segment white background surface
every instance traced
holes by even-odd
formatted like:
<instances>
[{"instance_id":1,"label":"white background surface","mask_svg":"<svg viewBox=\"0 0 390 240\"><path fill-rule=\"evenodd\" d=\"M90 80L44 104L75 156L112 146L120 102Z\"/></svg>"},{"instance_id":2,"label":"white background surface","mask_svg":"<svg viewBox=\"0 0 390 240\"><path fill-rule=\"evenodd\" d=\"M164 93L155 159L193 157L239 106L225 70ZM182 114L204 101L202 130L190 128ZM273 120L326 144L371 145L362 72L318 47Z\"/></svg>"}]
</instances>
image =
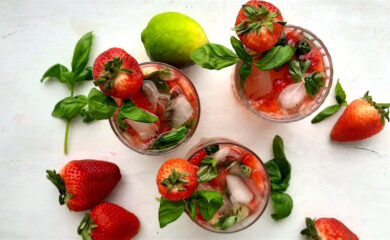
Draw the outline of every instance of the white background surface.
<instances>
[{"instance_id":1,"label":"white background surface","mask_svg":"<svg viewBox=\"0 0 390 240\"><path fill-rule=\"evenodd\" d=\"M210 71L194 66L184 70L193 81L200 96L202 110L199 126L191 140L175 152L159 157L142 156L128 149L116 138L106 120L86 125L79 118L72 122L69 138L70 155L63 155L64 121L51 117L51 112L56 102L69 95L67 88L53 80L41 85L39 81L46 68L58 62L69 67L75 42L87 31L95 31L90 66L99 53L111 47L122 47L141 62L149 61L140 39L141 32L151 17L163 11L179 11L192 17L204 27L210 41L230 46L229 41L236 15L243 1L91 1L53 1L49 0L31 1L1 0L0 5L0 100L1 104L0 125L0 182L0 239L79 239L75 231L84 213L72 213L64 206L58 205L58 191L45 177L45 169L60 169L68 160L88 158L108 160L119 165L122 175L120 183L106 200L118 204L135 213L141 221L141 229L136 239L302 239L299 232L304 226L304 217L337 217L363 239L387 239L390 234L389 224L390 180L389 170L390 152L390 132L389 127L375 137L359 143L343 144L331 142L329 135L337 116L317 125L310 124L311 117L294 123L280 124L262 120L239 105L232 93L230 85L232 68L216 71ZM158 195L155 178L159 166L166 160L173 157L184 157L188 150L202 138L220 136L232 138L252 149L265 161L272 158L271 144L275 133L282 136L286 146L286 154L292 165L291 185L288 191L294 201L294 210L289 218L275 223L270 216L272 210L270 206L261 218L247 230L233 234L212 234L196 226L185 214L176 222L163 229L158 228L158 204L155 199ZM312 31L325 42L333 58L336 79L340 78L350 101L361 96L369 89L378 102L390 101L389 67L388 58L390 52L389 1L342 1L302 0L288 1L274 0L274 4L278 6L289 23L302 26ZM76 90L76 94L87 94L92 84L88 82ZM335 103L333 89L322 108Z\"/></svg>"}]
</instances>

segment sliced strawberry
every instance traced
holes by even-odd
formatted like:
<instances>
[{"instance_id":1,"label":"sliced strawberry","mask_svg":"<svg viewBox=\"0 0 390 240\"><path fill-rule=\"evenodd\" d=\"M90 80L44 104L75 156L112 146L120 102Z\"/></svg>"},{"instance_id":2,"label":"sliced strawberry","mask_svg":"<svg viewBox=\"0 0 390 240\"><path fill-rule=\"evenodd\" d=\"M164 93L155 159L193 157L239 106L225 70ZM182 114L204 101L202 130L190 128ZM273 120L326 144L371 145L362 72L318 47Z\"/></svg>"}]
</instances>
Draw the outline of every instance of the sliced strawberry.
<instances>
[{"instance_id":1,"label":"sliced strawberry","mask_svg":"<svg viewBox=\"0 0 390 240\"><path fill-rule=\"evenodd\" d=\"M144 92L140 91L133 97L132 96L132 100L136 106L145 110L146 110L151 113L155 114L155 111L153 105L152 105L147 97Z\"/></svg>"},{"instance_id":2,"label":"sliced strawberry","mask_svg":"<svg viewBox=\"0 0 390 240\"><path fill-rule=\"evenodd\" d=\"M251 172L250 178L253 182L263 194L264 191L264 187L263 176L261 171L262 170L256 169Z\"/></svg>"},{"instance_id":3,"label":"sliced strawberry","mask_svg":"<svg viewBox=\"0 0 390 240\"><path fill-rule=\"evenodd\" d=\"M244 155L242 160L241 163L248 167L250 167L252 171L256 170L257 169L261 169L261 165L259 161L258 160L255 156L249 153L248 153Z\"/></svg>"},{"instance_id":4,"label":"sliced strawberry","mask_svg":"<svg viewBox=\"0 0 390 240\"><path fill-rule=\"evenodd\" d=\"M142 72L136 60L132 56L122 49L118 48L111 48L98 56L94 63L93 70L93 76L95 85L99 85L100 89L107 95L123 99L127 99L137 94L142 86L143 76Z\"/></svg>"},{"instance_id":5,"label":"sliced strawberry","mask_svg":"<svg viewBox=\"0 0 390 240\"><path fill-rule=\"evenodd\" d=\"M226 185L226 177L230 174L228 173L230 172L222 170L224 171L219 171L218 175L217 177L213 179L208 182L212 187L220 190L225 189Z\"/></svg>"},{"instance_id":6,"label":"sliced strawberry","mask_svg":"<svg viewBox=\"0 0 390 240\"><path fill-rule=\"evenodd\" d=\"M191 163L197 166L201 163L206 156L207 154L205 149L202 149L202 150L196 153L189 161Z\"/></svg>"},{"instance_id":7,"label":"sliced strawberry","mask_svg":"<svg viewBox=\"0 0 390 240\"><path fill-rule=\"evenodd\" d=\"M302 34L298 33L299 32L292 30L288 30L290 31L285 31L285 36L288 44L294 46L294 47L298 45L298 44L303 38Z\"/></svg>"},{"instance_id":8,"label":"sliced strawberry","mask_svg":"<svg viewBox=\"0 0 390 240\"><path fill-rule=\"evenodd\" d=\"M307 72L308 73L318 72L322 72L323 70L323 65L321 52L318 50L313 50L308 53L304 54L303 59L305 60L309 60L311 63L309 68Z\"/></svg>"},{"instance_id":9,"label":"sliced strawberry","mask_svg":"<svg viewBox=\"0 0 390 240\"><path fill-rule=\"evenodd\" d=\"M197 167L187 161L183 159L172 159L165 162L161 167L158 172L156 180L160 194L165 198L172 201L177 201L185 199L190 197L194 192L196 188L197 184Z\"/></svg>"}]
</instances>

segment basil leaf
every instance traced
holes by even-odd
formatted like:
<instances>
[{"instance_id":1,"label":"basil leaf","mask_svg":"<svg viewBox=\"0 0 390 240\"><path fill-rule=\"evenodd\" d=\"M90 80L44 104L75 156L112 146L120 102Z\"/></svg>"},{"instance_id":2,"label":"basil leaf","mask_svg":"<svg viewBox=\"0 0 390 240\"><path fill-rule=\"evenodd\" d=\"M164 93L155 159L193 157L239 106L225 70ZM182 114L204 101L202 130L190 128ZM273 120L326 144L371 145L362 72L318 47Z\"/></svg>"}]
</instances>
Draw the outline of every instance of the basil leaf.
<instances>
[{"instance_id":1,"label":"basil leaf","mask_svg":"<svg viewBox=\"0 0 390 240\"><path fill-rule=\"evenodd\" d=\"M271 215L274 220L279 220L288 217L291 213L293 206L293 202L291 198L288 194L284 193L277 192L273 192L271 193L271 197L273 204L273 206L275 211L276 212Z\"/></svg>"},{"instance_id":2,"label":"basil leaf","mask_svg":"<svg viewBox=\"0 0 390 240\"><path fill-rule=\"evenodd\" d=\"M118 107L115 101L111 98L95 88L92 88L88 96L88 111L89 117L90 117L95 120L108 119L112 117L115 112L118 108Z\"/></svg>"},{"instance_id":3,"label":"basil leaf","mask_svg":"<svg viewBox=\"0 0 390 240\"><path fill-rule=\"evenodd\" d=\"M187 200L187 205L188 211L192 220L195 220L196 216L196 211L195 198L194 200L191 196L191 198Z\"/></svg>"},{"instance_id":4,"label":"basil leaf","mask_svg":"<svg viewBox=\"0 0 390 240\"><path fill-rule=\"evenodd\" d=\"M198 182L207 182L217 177L218 176L218 172L216 164L216 160L213 158L207 157L203 159L203 160L200 164L199 168L197 172L198 180Z\"/></svg>"},{"instance_id":5,"label":"basil leaf","mask_svg":"<svg viewBox=\"0 0 390 240\"><path fill-rule=\"evenodd\" d=\"M40 82L44 82L45 79L50 78L55 78L61 82L66 84L68 83L68 79L70 75L70 73L68 69L64 66L60 64L56 64L52 66L44 73L44 74L41 79Z\"/></svg>"},{"instance_id":6,"label":"basil leaf","mask_svg":"<svg viewBox=\"0 0 390 240\"><path fill-rule=\"evenodd\" d=\"M157 139L154 144L153 143L152 149L165 149L175 145L181 141L186 135L188 131L186 127L184 126L177 129L171 130L170 132L163 135L158 138Z\"/></svg>"},{"instance_id":7,"label":"basil leaf","mask_svg":"<svg viewBox=\"0 0 390 240\"><path fill-rule=\"evenodd\" d=\"M321 88L325 85L324 80L323 74L319 72L315 72L311 74L310 74L305 77L305 85L306 91L309 97L311 98L318 93Z\"/></svg>"},{"instance_id":8,"label":"basil leaf","mask_svg":"<svg viewBox=\"0 0 390 240\"><path fill-rule=\"evenodd\" d=\"M276 160L271 160L267 162L266 161L265 166L267 171L270 179L270 182L274 184L278 184L281 183L282 179L282 176L279 168L275 161Z\"/></svg>"},{"instance_id":9,"label":"basil leaf","mask_svg":"<svg viewBox=\"0 0 390 240\"><path fill-rule=\"evenodd\" d=\"M80 74L84 69L89 61L89 57L92 45L92 39L93 37L92 32L88 32L80 38L75 47L72 60L72 72L76 73L76 75Z\"/></svg>"},{"instance_id":10,"label":"basil leaf","mask_svg":"<svg viewBox=\"0 0 390 240\"><path fill-rule=\"evenodd\" d=\"M190 54L190 58L197 64L204 68L209 69L214 69L218 70L232 65L238 62L239 59L235 53L229 49L223 46L218 44L208 43L196 49Z\"/></svg>"},{"instance_id":11,"label":"basil leaf","mask_svg":"<svg viewBox=\"0 0 390 240\"><path fill-rule=\"evenodd\" d=\"M224 230L231 227L232 226L237 222L237 216L235 215L230 215L232 216L220 217L218 220L214 225L215 228L218 228Z\"/></svg>"},{"instance_id":12,"label":"basil leaf","mask_svg":"<svg viewBox=\"0 0 390 240\"><path fill-rule=\"evenodd\" d=\"M223 203L223 199L222 195L218 192L203 190L202 191L198 191L196 198L196 202L200 213L202 217L208 220L212 219L216 212L222 207Z\"/></svg>"},{"instance_id":13,"label":"basil leaf","mask_svg":"<svg viewBox=\"0 0 390 240\"><path fill-rule=\"evenodd\" d=\"M172 70L169 68L164 68L163 70L155 71L144 77L144 80L151 80L156 86L157 90L161 93L165 94L169 94L170 93L170 89L169 85L164 81L166 81L172 78Z\"/></svg>"},{"instance_id":14,"label":"basil leaf","mask_svg":"<svg viewBox=\"0 0 390 240\"><path fill-rule=\"evenodd\" d=\"M209 155L216 153L218 150L219 152L219 146L217 143L216 145L212 145L205 148L205 150L208 156Z\"/></svg>"},{"instance_id":15,"label":"basil leaf","mask_svg":"<svg viewBox=\"0 0 390 240\"><path fill-rule=\"evenodd\" d=\"M83 109L82 109L80 114L83 119L83 122L87 123L91 122L95 120L87 110Z\"/></svg>"},{"instance_id":16,"label":"basil leaf","mask_svg":"<svg viewBox=\"0 0 390 240\"><path fill-rule=\"evenodd\" d=\"M87 81L93 80L92 67L87 67L83 69L76 77L76 82Z\"/></svg>"},{"instance_id":17,"label":"basil leaf","mask_svg":"<svg viewBox=\"0 0 390 240\"><path fill-rule=\"evenodd\" d=\"M291 172L291 166L289 162L288 162L284 152L284 146L282 138L280 136L276 135L274 138L273 142L273 146L274 160L280 170L281 176L281 181L283 182L287 182L290 180Z\"/></svg>"},{"instance_id":18,"label":"basil leaf","mask_svg":"<svg viewBox=\"0 0 390 240\"><path fill-rule=\"evenodd\" d=\"M346 102L346 94L339 81L338 79L336 84L335 91L335 95L336 101L339 103L337 104L342 104Z\"/></svg>"},{"instance_id":19,"label":"basil leaf","mask_svg":"<svg viewBox=\"0 0 390 240\"><path fill-rule=\"evenodd\" d=\"M340 103L335 105L329 106L327 107L314 117L311 122L312 123L314 124L320 122L325 119L331 116L338 111L341 107Z\"/></svg>"},{"instance_id":20,"label":"basil leaf","mask_svg":"<svg viewBox=\"0 0 390 240\"><path fill-rule=\"evenodd\" d=\"M131 100L124 100L121 108L119 113L118 114L117 118L120 119L121 123L124 119L129 119L134 121L148 123L153 123L157 121L158 121L158 117L155 116L147 112L142 109L135 106Z\"/></svg>"},{"instance_id":21,"label":"basil leaf","mask_svg":"<svg viewBox=\"0 0 390 240\"><path fill-rule=\"evenodd\" d=\"M311 46L307 41L303 40L301 40L298 44L296 48L297 48L296 53L297 55L301 55L309 52L312 50Z\"/></svg>"},{"instance_id":22,"label":"basil leaf","mask_svg":"<svg viewBox=\"0 0 390 240\"><path fill-rule=\"evenodd\" d=\"M232 35L230 39L231 43L231 44L235 51L238 57L245 62L250 61L252 61L252 57L246 51L241 41L236 38L233 36Z\"/></svg>"},{"instance_id":23,"label":"basil leaf","mask_svg":"<svg viewBox=\"0 0 390 240\"><path fill-rule=\"evenodd\" d=\"M289 72L291 76L295 83L296 83L302 80L303 78L304 73L306 73L310 66L310 62L311 63L309 60L303 61L299 61L293 60L288 63Z\"/></svg>"},{"instance_id":24,"label":"basil leaf","mask_svg":"<svg viewBox=\"0 0 390 240\"><path fill-rule=\"evenodd\" d=\"M240 162L239 165L241 172L248 177L250 177L252 170L251 168L245 165Z\"/></svg>"},{"instance_id":25,"label":"basil leaf","mask_svg":"<svg viewBox=\"0 0 390 240\"><path fill-rule=\"evenodd\" d=\"M53 111L52 112L52 116L55 117L64 119L69 120L73 119L75 117L80 114L82 109L84 108L87 103L88 102L86 97L81 95L80 96L72 97L67 97L62 100L56 104Z\"/></svg>"},{"instance_id":26,"label":"basil leaf","mask_svg":"<svg viewBox=\"0 0 390 240\"><path fill-rule=\"evenodd\" d=\"M186 208L186 202L184 201L171 201L161 197L159 211L159 220L160 228L164 227L170 223L178 219L185 210Z\"/></svg>"},{"instance_id":27,"label":"basil leaf","mask_svg":"<svg viewBox=\"0 0 390 240\"><path fill-rule=\"evenodd\" d=\"M262 58L259 61L255 62L256 67L264 71L267 71L281 66L288 62L293 56L295 51L293 47L289 45L285 45L287 46L277 46L266 52Z\"/></svg>"},{"instance_id":28,"label":"basil leaf","mask_svg":"<svg viewBox=\"0 0 390 240\"><path fill-rule=\"evenodd\" d=\"M241 82L242 87L246 86L245 85L245 81L250 75L252 71L252 63L250 62L245 62L240 66L239 73L239 74Z\"/></svg>"}]
</instances>

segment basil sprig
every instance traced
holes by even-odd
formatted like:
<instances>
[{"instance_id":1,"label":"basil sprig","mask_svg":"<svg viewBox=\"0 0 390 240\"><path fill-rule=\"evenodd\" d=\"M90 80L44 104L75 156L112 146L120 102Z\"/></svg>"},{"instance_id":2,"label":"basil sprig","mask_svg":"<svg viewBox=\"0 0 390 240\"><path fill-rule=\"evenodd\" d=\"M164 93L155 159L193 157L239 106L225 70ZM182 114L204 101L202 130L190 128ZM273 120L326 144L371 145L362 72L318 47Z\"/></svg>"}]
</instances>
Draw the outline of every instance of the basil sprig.
<instances>
[{"instance_id":1,"label":"basil sprig","mask_svg":"<svg viewBox=\"0 0 390 240\"><path fill-rule=\"evenodd\" d=\"M314 72L314 73L309 74L304 77L305 82L305 86L306 92L310 98L311 98L318 93L320 89L324 86L324 78L322 73L318 72Z\"/></svg>"},{"instance_id":2,"label":"basil sprig","mask_svg":"<svg viewBox=\"0 0 390 240\"><path fill-rule=\"evenodd\" d=\"M338 79L337 82L335 89L335 98L337 102L338 103L327 107L314 117L311 122L312 123L314 124L320 122L325 119L331 116L337 112L339 111L339 110L342 106L346 106L348 104L346 100L346 94L339 81Z\"/></svg>"},{"instance_id":3,"label":"basil sprig","mask_svg":"<svg viewBox=\"0 0 390 240\"><path fill-rule=\"evenodd\" d=\"M87 66L92 45L93 36L92 32L88 32L79 39L74 49L71 65L73 71L69 71L64 65L58 63L50 67L43 75L40 81L43 82L49 78L57 79L61 83L66 84L70 91L71 97L65 99L56 105L52 115L56 117L62 118L67 120L64 144L64 153L67 154L68 149L67 145L70 123L71 119L82 111L82 107L86 100L83 97L73 98L75 87L77 83L84 81L93 80L92 73L92 68ZM67 112L64 112L59 109L67 109Z\"/></svg>"},{"instance_id":4,"label":"basil sprig","mask_svg":"<svg viewBox=\"0 0 390 240\"><path fill-rule=\"evenodd\" d=\"M221 45L212 43L208 43L194 50L190 55L191 60L202 67L208 69L214 69L218 70L232 65L238 62L239 58L234 52L227 48Z\"/></svg>"},{"instance_id":5,"label":"basil sprig","mask_svg":"<svg viewBox=\"0 0 390 240\"><path fill-rule=\"evenodd\" d=\"M120 109L113 99L95 88L92 88L89 93L88 97L81 95L65 98L57 103L51 115L55 117L67 120L71 120L79 115L80 115L84 118L84 122L89 122L95 120L110 119L116 111L119 110L117 118L118 123L121 127L125 128L129 127L124 123L124 119L128 119L140 122L150 123L158 121L157 117L137 107L129 100L125 100Z\"/></svg>"},{"instance_id":6,"label":"basil sprig","mask_svg":"<svg viewBox=\"0 0 390 240\"><path fill-rule=\"evenodd\" d=\"M280 136L276 135L273 141L273 145L274 159L269 161L265 164L268 174L270 178L271 186L271 198L275 212L270 216L275 220L279 220L285 218L289 216L291 212L293 207L293 203L292 199L285 191L287 190L291 176L291 166L286 157L284 151L284 146L282 138Z\"/></svg>"},{"instance_id":7,"label":"basil sprig","mask_svg":"<svg viewBox=\"0 0 390 240\"><path fill-rule=\"evenodd\" d=\"M205 190L195 192L190 198L184 200L178 201L171 201L161 197L159 211L159 218L160 228L164 227L170 223L178 219L187 208L192 219L195 220L196 214L196 205L198 208L199 212L204 219L209 220L213 217L218 210L222 207L223 203L223 199L222 195L218 192L211 191Z\"/></svg>"},{"instance_id":8,"label":"basil sprig","mask_svg":"<svg viewBox=\"0 0 390 240\"><path fill-rule=\"evenodd\" d=\"M288 65L289 72L291 76L295 83L302 81L303 77L304 77L304 73L306 73L310 66L311 62L309 60L303 61L299 61L293 60L289 62Z\"/></svg>"}]
</instances>

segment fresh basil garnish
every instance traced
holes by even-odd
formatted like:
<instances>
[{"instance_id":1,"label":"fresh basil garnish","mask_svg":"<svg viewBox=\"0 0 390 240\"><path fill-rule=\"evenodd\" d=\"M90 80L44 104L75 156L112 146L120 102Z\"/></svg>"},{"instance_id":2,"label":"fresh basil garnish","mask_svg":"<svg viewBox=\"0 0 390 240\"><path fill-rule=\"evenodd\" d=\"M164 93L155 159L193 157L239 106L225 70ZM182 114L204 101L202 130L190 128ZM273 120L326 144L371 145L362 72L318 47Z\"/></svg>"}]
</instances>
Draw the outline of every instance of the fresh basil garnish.
<instances>
[{"instance_id":1,"label":"fresh basil garnish","mask_svg":"<svg viewBox=\"0 0 390 240\"><path fill-rule=\"evenodd\" d=\"M231 42L231 44L235 51L238 57L245 62L251 62L252 60L252 56L247 53L241 41L236 38L237 37L231 36L230 40Z\"/></svg>"},{"instance_id":2,"label":"fresh basil garnish","mask_svg":"<svg viewBox=\"0 0 390 240\"><path fill-rule=\"evenodd\" d=\"M287 41L284 31L283 31L280 38L276 44L274 45L277 46L285 46L287 45Z\"/></svg>"},{"instance_id":3,"label":"fresh basil garnish","mask_svg":"<svg viewBox=\"0 0 390 240\"><path fill-rule=\"evenodd\" d=\"M79 96L71 97L67 97L62 100L56 104L53 111L52 112L52 116L55 117L67 120L69 120L69 121L81 113L81 110L86 106L88 102L86 97L81 95Z\"/></svg>"},{"instance_id":4,"label":"fresh basil garnish","mask_svg":"<svg viewBox=\"0 0 390 240\"><path fill-rule=\"evenodd\" d=\"M335 97L338 104L332 105L327 107L314 117L311 122L312 123L314 124L319 122L331 116L335 113L338 112L341 107L347 105L345 92L340 83L338 79L335 89Z\"/></svg>"},{"instance_id":5,"label":"fresh basil garnish","mask_svg":"<svg viewBox=\"0 0 390 240\"><path fill-rule=\"evenodd\" d=\"M288 45L284 46L277 46L266 52L262 58L256 62L255 63L256 67L264 71L267 71L281 66L285 64L293 57L295 50L292 46Z\"/></svg>"},{"instance_id":6,"label":"fresh basil garnish","mask_svg":"<svg viewBox=\"0 0 390 240\"><path fill-rule=\"evenodd\" d=\"M88 63L89 59L89 57L92 45L92 40L93 36L91 31L80 38L75 47L72 60L72 72L73 72L77 75L82 72Z\"/></svg>"},{"instance_id":7,"label":"fresh basil garnish","mask_svg":"<svg viewBox=\"0 0 390 240\"><path fill-rule=\"evenodd\" d=\"M224 216L220 217L216 223L214 225L215 228L220 228L218 229L224 230L231 227L232 226L237 222L237 217L236 215L233 215L229 216Z\"/></svg>"},{"instance_id":8,"label":"fresh basil garnish","mask_svg":"<svg viewBox=\"0 0 390 240\"><path fill-rule=\"evenodd\" d=\"M55 64L47 70L44 74L41 79L41 83L42 82L48 78L54 78L58 80L62 83L68 83L69 80L67 79L70 77L70 73L68 69L64 66L60 64Z\"/></svg>"},{"instance_id":9,"label":"fresh basil garnish","mask_svg":"<svg viewBox=\"0 0 390 240\"><path fill-rule=\"evenodd\" d=\"M301 42L300 40L296 47L296 54L299 55L297 56L302 55L311 51L312 49L310 44L305 40L301 40Z\"/></svg>"},{"instance_id":10,"label":"fresh basil garnish","mask_svg":"<svg viewBox=\"0 0 390 240\"><path fill-rule=\"evenodd\" d=\"M190 55L191 60L202 67L208 69L214 69L218 70L232 65L238 62L239 58L234 52L227 48L221 45L212 43L208 43L194 50Z\"/></svg>"},{"instance_id":11,"label":"fresh basil garnish","mask_svg":"<svg viewBox=\"0 0 390 240\"><path fill-rule=\"evenodd\" d=\"M144 77L144 80L150 80L154 83L156 87L159 92L165 94L169 94L170 92L170 88L168 84L167 85L166 80L170 79L172 75L172 70L169 68L164 68L164 69L156 71L155 71Z\"/></svg>"},{"instance_id":12,"label":"fresh basil garnish","mask_svg":"<svg viewBox=\"0 0 390 240\"><path fill-rule=\"evenodd\" d=\"M291 198L288 194L284 193L287 190L291 176L291 166L286 157L284 151L284 146L282 138L280 136L276 135L273 141L273 145L274 159L269 161L265 165L270 179L271 185L271 200L272 200L275 212L271 215L274 220L279 220L286 217L291 213L293 204Z\"/></svg>"},{"instance_id":13,"label":"fresh basil garnish","mask_svg":"<svg viewBox=\"0 0 390 240\"><path fill-rule=\"evenodd\" d=\"M147 112L142 109L135 106L133 102L129 99L125 99L127 100L124 100L119 112L117 116L117 120L120 127L127 129L127 124L123 121L127 119L139 122L149 123L153 123L157 121L158 121L158 117Z\"/></svg>"},{"instance_id":14,"label":"fresh basil garnish","mask_svg":"<svg viewBox=\"0 0 390 240\"><path fill-rule=\"evenodd\" d=\"M187 202L187 208L189 213L192 220L195 220L196 216L196 201L194 195L192 196L188 199L186 200Z\"/></svg>"},{"instance_id":15,"label":"fresh basil garnish","mask_svg":"<svg viewBox=\"0 0 390 240\"><path fill-rule=\"evenodd\" d=\"M280 192L271 192L271 198L275 212L270 216L275 220L279 220L288 217L291 213L293 206L293 202L291 198L288 194Z\"/></svg>"},{"instance_id":16,"label":"fresh basil garnish","mask_svg":"<svg viewBox=\"0 0 390 240\"><path fill-rule=\"evenodd\" d=\"M111 98L95 88L92 88L89 93L88 98L88 114L84 116L84 121L91 119L96 120L108 119L113 116L113 115L118 108L118 107L115 101Z\"/></svg>"},{"instance_id":17,"label":"fresh basil garnish","mask_svg":"<svg viewBox=\"0 0 390 240\"><path fill-rule=\"evenodd\" d=\"M303 61L299 61L293 60L289 62L288 65L289 72L291 76L295 83L302 81L303 77L304 77L304 73L306 73L310 66L311 62L309 60Z\"/></svg>"},{"instance_id":18,"label":"fresh basil garnish","mask_svg":"<svg viewBox=\"0 0 390 240\"><path fill-rule=\"evenodd\" d=\"M160 228L164 227L170 223L178 219L185 210L186 208L186 202L182 200L180 201L171 201L161 197L159 211L158 215L159 217Z\"/></svg>"},{"instance_id":19,"label":"fresh basil garnish","mask_svg":"<svg viewBox=\"0 0 390 240\"><path fill-rule=\"evenodd\" d=\"M319 72L315 72L305 76L304 81L305 79L305 88L308 95L311 98L317 94L321 88L325 85L324 80L323 74Z\"/></svg>"},{"instance_id":20,"label":"fresh basil garnish","mask_svg":"<svg viewBox=\"0 0 390 240\"><path fill-rule=\"evenodd\" d=\"M216 160L213 158L207 157L203 159L203 160L200 164L199 168L197 172L198 180L198 182L207 182L217 177L218 176L218 172L216 164Z\"/></svg>"},{"instance_id":21,"label":"fresh basil garnish","mask_svg":"<svg viewBox=\"0 0 390 240\"><path fill-rule=\"evenodd\" d=\"M153 145L152 148L153 149L159 150L168 148L175 145L183 139L186 135L188 131L188 129L184 126L177 129L171 130L170 132L163 135L158 138L157 139Z\"/></svg>"},{"instance_id":22,"label":"fresh basil garnish","mask_svg":"<svg viewBox=\"0 0 390 240\"><path fill-rule=\"evenodd\" d=\"M240 162L239 165L241 171L245 176L249 177L251 175L252 169L249 167L245 165Z\"/></svg>"},{"instance_id":23,"label":"fresh basil garnish","mask_svg":"<svg viewBox=\"0 0 390 240\"><path fill-rule=\"evenodd\" d=\"M239 75L241 82L241 86L244 87L245 85L245 80L249 77L252 72L252 63L250 62L244 62L240 67L239 71Z\"/></svg>"},{"instance_id":24,"label":"fresh basil garnish","mask_svg":"<svg viewBox=\"0 0 390 240\"><path fill-rule=\"evenodd\" d=\"M212 145L205 148L205 150L208 156L209 155L216 153L218 150L219 152L219 145L217 144L213 145Z\"/></svg>"},{"instance_id":25,"label":"fresh basil garnish","mask_svg":"<svg viewBox=\"0 0 390 240\"><path fill-rule=\"evenodd\" d=\"M196 201L199 211L201 215L204 219L208 220L212 219L216 212L222 207L223 203L223 199L222 195L218 192L203 190L197 192Z\"/></svg>"}]
</instances>

